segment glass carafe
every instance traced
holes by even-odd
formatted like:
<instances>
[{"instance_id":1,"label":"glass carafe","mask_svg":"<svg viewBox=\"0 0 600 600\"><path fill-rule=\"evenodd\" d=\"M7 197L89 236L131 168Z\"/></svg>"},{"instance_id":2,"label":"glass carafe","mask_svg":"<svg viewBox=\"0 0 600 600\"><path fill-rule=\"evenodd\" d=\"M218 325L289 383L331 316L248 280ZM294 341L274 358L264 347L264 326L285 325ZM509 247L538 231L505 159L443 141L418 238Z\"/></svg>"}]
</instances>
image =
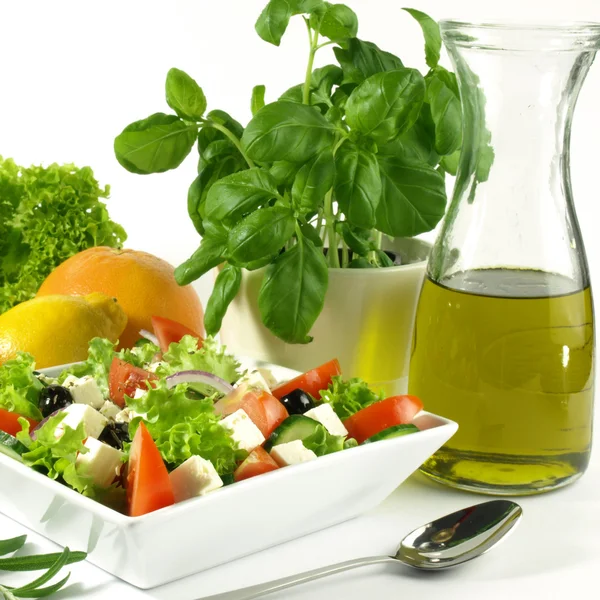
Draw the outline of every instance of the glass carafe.
<instances>
[{"instance_id":1,"label":"glass carafe","mask_svg":"<svg viewBox=\"0 0 600 600\"><path fill-rule=\"evenodd\" d=\"M580 477L588 465L591 446L594 381L594 345L593 312L588 267L571 194L569 155L570 131L576 99L600 43L600 25L545 26L479 25L449 21L441 22L442 34L457 73L463 110L463 145L452 201L432 252L417 311L409 383L410 392L421 397L427 409L458 421L459 432L421 468L424 473L441 482L464 489L495 494L532 494L565 485Z\"/></svg>"}]
</instances>

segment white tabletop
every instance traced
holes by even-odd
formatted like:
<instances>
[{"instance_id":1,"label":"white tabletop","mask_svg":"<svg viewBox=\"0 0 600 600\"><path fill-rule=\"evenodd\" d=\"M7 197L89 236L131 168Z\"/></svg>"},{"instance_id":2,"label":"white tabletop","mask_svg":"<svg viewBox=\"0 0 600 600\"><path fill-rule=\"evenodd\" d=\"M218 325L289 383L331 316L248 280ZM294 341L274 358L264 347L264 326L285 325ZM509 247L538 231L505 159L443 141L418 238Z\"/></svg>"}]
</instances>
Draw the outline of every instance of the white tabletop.
<instances>
[{"instance_id":1,"label":"white tabletop","mask_svg":"<svg viewBox=\"0 0 600 600\"><path fill-rule=\"evenodd\" d=\"M590 467L582 479L567 488L543 495L516 499L524 507L524 515L519 525L499 546L483 557L455 569L437 573L421 573L401 566L385 565L364 568L271 595L272 600L328 600L337 598L382 600L414 597L469 600L518 598L545 599L579 597L575 590L597 589L597 572L600 567L600 452L594 452ZM485 500L482 496L456 491L430 482L417 472L376 509L361 517L329 529L152 590L138 590L86 562L72 566L72 578L68 587L55 596L57 600L76 599L86 600L123 599L190 600L356 557L392 553L400 539L412 529L439 516ZM0 514L0 538L29 533L28 543L32 551L53 551L55 545ZM0 584L15 581L15 574L1 573ZM596 427L600 426L600 419L597 412ZM205 545L210 552L210 539Z\"/></svg>"}]
</instances>

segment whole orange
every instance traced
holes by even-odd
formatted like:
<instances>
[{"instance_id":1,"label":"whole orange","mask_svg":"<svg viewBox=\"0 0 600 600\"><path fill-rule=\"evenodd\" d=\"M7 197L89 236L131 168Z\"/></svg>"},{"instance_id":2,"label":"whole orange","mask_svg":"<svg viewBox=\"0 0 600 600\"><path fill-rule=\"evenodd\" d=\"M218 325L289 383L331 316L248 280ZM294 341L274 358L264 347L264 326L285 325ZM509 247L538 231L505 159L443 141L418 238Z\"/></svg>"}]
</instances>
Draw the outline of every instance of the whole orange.
<instances>
[{"instance_id":1,"label":"whole orange","mask_svg":"<svg viewBox=\"0 0 600 600\"><path fill-rule=\"evenodd\" d=\"M145 252L127 249L121 250L100 246L85 250L69 258L55 269L45 280L38 291L38 296L58 294L69 295L86 295L97 291L116 298L128 317L128 323L120 339L120 347L130 347L140 338L139 331L143 329L152 330L151 319L153 315L172 319L203 335L203 310L199 297L191 285L181 287L175 282L173 266L164 260Z\"/></svg>"}]
</instances>

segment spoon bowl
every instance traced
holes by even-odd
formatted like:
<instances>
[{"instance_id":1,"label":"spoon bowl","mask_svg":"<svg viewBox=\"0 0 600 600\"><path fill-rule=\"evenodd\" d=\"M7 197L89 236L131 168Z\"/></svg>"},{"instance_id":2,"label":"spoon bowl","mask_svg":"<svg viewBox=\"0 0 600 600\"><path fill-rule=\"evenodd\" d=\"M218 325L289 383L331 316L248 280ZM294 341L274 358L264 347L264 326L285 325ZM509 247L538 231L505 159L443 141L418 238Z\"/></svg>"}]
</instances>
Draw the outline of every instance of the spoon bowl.
<instances>
[{"instance_id":1,"label":"spoon bowl","mask_svg":"<svg viewBox=\"0 0 600 600\"><path fill-rule=\"evenodd\" d=\"M423 570L436 570L445 569L459 565L482 555L494 546L512 530L522 515L522 508L517 504L508 500L492 500L460 510L435 520L414 530L403 538L395 555L359 558L234 591L207 597L199 600L250 600L297 585L363 566L385 563L401 564Z\"/></svg>"},{"instance_id":2,"label":"spoon bowl","mask_svg":"<svg viewBox=\"0 0 600 600\"><path fill-rule=\"evenodd\" d=\"M522 508L517 504L508 500L493 500L463 509L435 520L409 533L402 541L393 559L419 569L434 570L452 567L478 557L494 546L515 526L522 515Z\"/></svg>"}]
</instances>

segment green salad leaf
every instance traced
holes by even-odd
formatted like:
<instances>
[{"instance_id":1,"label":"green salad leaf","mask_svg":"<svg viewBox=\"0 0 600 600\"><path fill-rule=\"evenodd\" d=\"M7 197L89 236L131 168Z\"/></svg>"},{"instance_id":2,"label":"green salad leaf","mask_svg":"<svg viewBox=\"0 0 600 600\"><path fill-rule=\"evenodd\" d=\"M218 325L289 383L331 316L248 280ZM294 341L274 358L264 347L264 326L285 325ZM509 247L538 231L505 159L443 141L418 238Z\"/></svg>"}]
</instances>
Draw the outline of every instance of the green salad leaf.
<instances>
[{"instance_id":1,"label":"green salad leaf","mask_svg":"<svg viewBox=\"0 0 600 600\"><path fill-rule=\"evenodd\" d=\"M327 390L320 391L321 400L330 404L340 419L345 420L360 410L370 405L383 399L383 394L378 394L373 391L366 382L358 378L353 378L349 380L345 380L340 376L334 376Z\"/></svg>"},{"instance_id":2,"label":"green salad leaf","mask_svg":"<svg viewBox=\"0 0 600 600\"><path fill-rule=\"evenodd\" d=\"M241 376L239 369L240 365L233 356L226 353L225 347L221 346L211 337L207 337L204 341L201 348L198 348L198 340L186 334L179 343L172 343L167 352L163 354L162 362L155 372L160 377L164 377L180 371L195 370L207 371L231 383L237 381ZM207 386L197 386L193 388L207 396L212 395L215 391Z\"/></svg>"},{"instance_id":3,"label":"green salad leaf","mask_svg":"<svg viewBox=\"0 0 600 600\"><path fill-rule=\"evenodd\" d=\"M151 342L147 340L145 343L139 344L130 349L124 349L117 353L117 356L122 360L140 368L146 368L151 363L158 352L160 352L160 348Z\"/></svg>"},{"instance_id":4,"label":"green salad leaf","mask_svg":"<svg viewBox=\"0 0 600 600\"><path fill-rule=\"evenodd\" d=\"M24 419L20 417L19 422L22 426L22 431L16 434L17 439L29 450L21 456L25 464L42 472L52 479L60 479L76 490L85 495L92 496L94 492L94 487L90 479L79 474L76 468L75 461L78 453L86 453L90 450L82 444L87 437L83 422L75 429L65 425L63 435L57 438L55 434L56 429L66 416L66 412L60 412L54 416L49 418L35 433L35 440L30 437L30 424Z\"/></svg>"},{"instance_id":5,"label":"green salad leaf","mask_svg":"<svg viewBox=\"0 0 600 600\"><path fill-rule=\"evenodd\" d=\"M95 338L90 341L87 360L79 364L74 365L63 371L57 380L60 385L70 374L80 378L88 375L94 378L98 386L105 396L108 396L108 378L112 361L115 354L115 345L110 340L102 338Z\"/></svg>"},{"instance_id":6,"label":"green salad leaf","mask_svg":"<svg viewBox=\"0 0 600 600\"><path fill-rule=\"evenodd\" d=\"M95 246L121 247L126 238L126 234L122 227L110 220L106 205L100 200L109 197L109 187L100 187L90 167L78 168L73 164L60 165L20 167L11 159L4 159L0 155L0 314L18 303L32 298L43 281L55 267L79 251Z\"/></svg>"},{"instance_id":7,"label":"green salad leaf","mask_svg":"<svg viewBox=\"0 0 600 600\"><path fill-rule=\"evenodd\" d=\"M33 357L26 353L18 353L17 357L4 363L0 368L0 408L37 420L41 420L42 416L38 408L39 395L43 385L33 373L35 363Z\"/></svg>"},{"instance_id":8,"label":"green salad leaf","mask_svg":"<svg viewBox=\"0 0 600 600\"><path fill-rule=\"evenodd\" d=\"M144 416L134 418L128 427L132 440L142 418L163 457L169 465L175 467L194 455L198 455L212 462L219 474L230 473L235 470L237 461L244 457L244 452L239 450L229 431L219 424L220 417L214 411L214 399L210 397L200 399L187 395L191 387L186 384L180 384L168 391L164 379L138 399L127 398L127 407Z\"/></svg>"},{"instance_id":9,"label":"green salad leaf","mask_svg":"<svg viewBox=\"0 0 600 600\"><path fill-rule=\"evenodd\" d=\"M321 456L343 450L345 438L344 436L337 436L330 434L324 426L320 424L315 428L315 432L302 440L303 445L308 449L313 451L317 456Z\"/></svg>"}]
</instances>

